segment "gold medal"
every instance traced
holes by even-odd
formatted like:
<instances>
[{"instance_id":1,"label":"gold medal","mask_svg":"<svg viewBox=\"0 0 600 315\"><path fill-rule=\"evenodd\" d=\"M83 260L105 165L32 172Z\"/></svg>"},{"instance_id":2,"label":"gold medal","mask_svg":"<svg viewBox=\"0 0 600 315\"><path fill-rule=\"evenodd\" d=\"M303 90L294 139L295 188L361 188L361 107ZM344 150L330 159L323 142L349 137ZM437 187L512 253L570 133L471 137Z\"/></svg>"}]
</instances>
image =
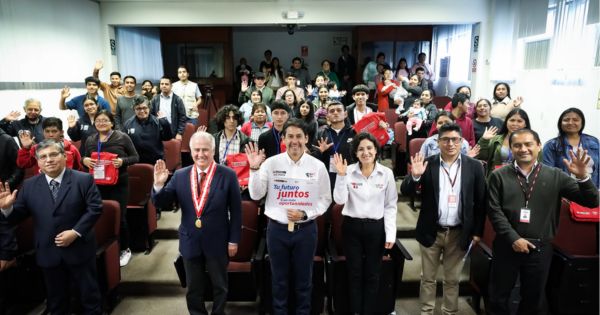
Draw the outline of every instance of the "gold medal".
<instances>
[{"instance_id":1,"label":"gold medal","mask_svg":"<svg viewBox=\"0 0 600 315\"><path fill-rule=\"evenodd\" d=\"M197 220L195 221L195 225L199 230L202 226L202 223L200 219L201 218L197 218Z\"/></svg>"}]
</instances>

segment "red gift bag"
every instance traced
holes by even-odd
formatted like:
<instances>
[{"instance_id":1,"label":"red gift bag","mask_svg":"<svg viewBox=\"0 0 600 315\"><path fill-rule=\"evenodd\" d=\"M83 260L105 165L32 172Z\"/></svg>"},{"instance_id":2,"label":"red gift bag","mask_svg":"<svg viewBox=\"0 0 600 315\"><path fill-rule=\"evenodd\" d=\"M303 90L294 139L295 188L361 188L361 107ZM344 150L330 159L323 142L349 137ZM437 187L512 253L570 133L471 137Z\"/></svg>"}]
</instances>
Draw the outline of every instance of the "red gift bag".
<instances>
[{"instance_id":1,"label":"red gift bag","mask_svg":"<svg viewBox=\"0 0 600 315\"><path fill-rule=\"evenodd\" d=\"M360 120L354 124L353 128L357 134L362 132L366 132L372 134L379 142L380 146L384 146L389 140L389 135L386 128L381 128L378 124L382 121L386 122L385 113L381 112L373 112L367 114Z\"/></svg>"},{"instance_id":2,"label":"red gift bag","mask_svg":"<svg viewBox=\"0 0 600 315\"><path fill-rule=\"evenodd\" d=\"M226 156L226 165L230 168L234 170L238 178L239 186L247 186L249 182L249 178L250 168L248 158L245 153L239 153L237 154L230 154Z\"/></svg>"},{"instance_id":3,"label":"red gift bag","mask_svg":"<svg viewBox=\"0 0 600 315\"><path fill-rule=\"evenodd\" d=\"M113 164L112 160L117 158L119 156L113 153L107 152L100 152L100 158L97 152L92 152L91 158L97 160L96 165L98 166L95 168L90 168L89 173L93 175L96 185L114 185L118 182L119 172L118 168Z\"/></svg>"},{"instance_id":4,"label":"red gift bag","mask_svg":"<svg viewBox=\"0 0 600 315\"><path fill-rule=\"evenodd\" d=\"M588 208L571 201L570 204L570 210L572 219L576 221L585 222L600 222L600 207Z\"/></svg>"}]
</instances>

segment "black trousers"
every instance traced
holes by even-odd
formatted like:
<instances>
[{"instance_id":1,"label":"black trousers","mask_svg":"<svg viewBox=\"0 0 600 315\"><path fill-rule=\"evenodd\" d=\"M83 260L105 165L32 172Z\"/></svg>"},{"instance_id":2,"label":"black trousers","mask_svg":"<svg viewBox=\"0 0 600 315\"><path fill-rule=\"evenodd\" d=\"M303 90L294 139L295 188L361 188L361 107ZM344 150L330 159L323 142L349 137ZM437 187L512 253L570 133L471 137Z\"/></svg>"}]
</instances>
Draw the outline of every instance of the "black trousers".
<instances>
[{"instance_id":1,"label":"black trousers","mask_svg":"<svg viewBox=\"0 0 600 315\"><path fill-rule=\"evenodd\" d=\"M101 296L97 280L96 265L95 256L80 265L68 265L63 262L59 266L48 268L42 268L47 291L47 308L50 314L54 315L65 314L70 314L70 295L71 284L74 284L79 290L81 303L83 310L83 314L102 314Z\"/></svg>"},{"instance_id":2,"label":"black trousers","mask_svg":"<svg viewBox=\"0 0 600 315\"><path fill-rule=\"evenodd\" d=\"M186 273L187 288L186 299L188 310L191 315L204 314L208 314L205 306L204 295L204 286L206 273L208 273L213 289L213 306L211 314L217 315L221 314L225 314L225 307L227 299L228 289L228 278L227 273L228 257L224 255L221 257L208 257L202 256L193 258L189 260L184 258L183 260Z\"/></svg>"},{"instance_id":3,"label":"black trousers","mask_svg":"<svg viewBox=\"0 0 600 315\"><path fill-rule=\"evenodd\" d=\"M348 283L350 310L354 313L368 314L374 309L377 302L377 296L382 263L382 256L384 252L385 238L384 222L383 219L378 220L360 219L345 216L342 225L343 245L344 253L346 257L346 261L348 276Z\"/></svg>"},{"instance_id":4,"label":"black trousers","mask_svg":"<svg viewBox=\"0 0 600 315\"><path fill-rule=\"evenodd\" d=\"M548 242L531 242L537 247L536 250L531 250L528 254L515 252L512 248L512 244L497 238L493 244L493 258L492 262L489 292L490 310L492 314L509 314L510 293L515 285L516 280L520 275L520 292L521 300L519 305L518 314L543 314L544 310L545 293L545 289L553 253L552 245Z\"/></svg>"}]
</instances>

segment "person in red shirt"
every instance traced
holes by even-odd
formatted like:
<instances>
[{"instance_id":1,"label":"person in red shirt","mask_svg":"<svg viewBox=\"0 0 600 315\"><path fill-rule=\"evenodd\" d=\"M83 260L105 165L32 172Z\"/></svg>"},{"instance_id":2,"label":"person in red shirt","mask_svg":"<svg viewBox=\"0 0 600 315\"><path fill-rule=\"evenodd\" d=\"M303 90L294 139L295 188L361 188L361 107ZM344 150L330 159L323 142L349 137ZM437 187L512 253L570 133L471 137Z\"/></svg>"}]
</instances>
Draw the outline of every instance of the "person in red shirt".
<instances>
[{"instance_id":1,"label":"person in red shirt","mask_svg":"<svg viewBox=\"0 0 600 315\"><path fill-rule=\"evenodd\" d=\"M25 131L19 133L19 138L21 142L21 147L18 151L17 160L16 162L17 166L24 169L34 167L34 174L40 173L35 152L37 145L33 145L35 140L41 141L45 139L53 139L57 141L62 141L66 157L66 167L77 170L81 170L81 158L79 150L68 140L63 138L64 133L62 121L58 118L54 117L49 117L44 120L42 127L43 127L44 139L36 139L29 133Z\"/></svg>"},{"instance_id":2,"label":"person in red shirt","mask_svg":"<svg viewBox=\"0 0 600 315\"><path fill-rule=\"evenodd\" d=\"M399 82L393 79L393 74L392 69L386 68L383 74L384 76L383 81L377 84L377 90L378 112L384 112L390 108L389 99L389 95L392 91L400 86Z\"/></svg>"},{"instance_id":3,"label":"person in red shirt","mask_svg":"<svg viewBox=\"0 0 600 315\"><path fill-rule=\"evenodd\" d=\"M453 96L452 101L452 107L451 114L456 124L460 126L462 134L463 139L467 140L471 149L476 143L472 119L467 116L468 108L470 100L466 94L458 93ZM438 130L434 124L429 132L429 136L433 135Z\"/></svg>"}]
</instances>

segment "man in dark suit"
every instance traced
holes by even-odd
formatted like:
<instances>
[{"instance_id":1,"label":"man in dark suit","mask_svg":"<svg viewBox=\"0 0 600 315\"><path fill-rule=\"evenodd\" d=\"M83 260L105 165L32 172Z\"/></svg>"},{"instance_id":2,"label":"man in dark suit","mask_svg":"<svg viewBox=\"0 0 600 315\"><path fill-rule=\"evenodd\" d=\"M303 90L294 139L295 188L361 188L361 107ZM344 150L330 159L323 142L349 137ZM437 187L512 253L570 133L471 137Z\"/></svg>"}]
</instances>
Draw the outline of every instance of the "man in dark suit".
<instances>
[{"instance_id":1,"label":"man in dark suit","mask_svg":"<svg viewBox=\"0 0 600 315\"><path fill-rule=\"evenodd\" d=\"M162 77L160 80L160 94L153 97L151 101L150 108L151 114L158 117L162 117L165 116L171 125L172 134L175 135L175 139L181 140L184 132L187 119L185 108L183 101L179 96L172 92L172 83L170 78L166 77Z\"/></svg>"},{"instance_id":2,"label":"man in dark suit","mask_svg":"<svg viewBox=\"0 0 600 315\"><path fill-rule=\"evenodd\" d=\"M101 297L97 281L95 260L96 246L94 226L102 211L102 199L91 175L66 168L66 156L62 144L52 139L47 139L38 144L36 151L36 157L42 173L25 181L21 191L11 193L9 184L0 185L0 220L7 220L11 224L17 223L30 215L34 216L35 226L36 258L38 265L42 268L47 289L47 309L52 314L69 314L70 290L72 283L78 288L82 305L85 314L101 314Z\"/></svg>"},{"instance_id":3,"label":"man in dark suit","mask_svg":"<svg viewBox=\"0 0 600 315\"><path fill-rule=\"evenodd\" d=\"M214 162L215 141L213 136L205 132L197 132L191 137L190 146L194 165L176 171L169 183L165 186L169 173L163 160L158 160L155 166L154 177L153 202L159 207L167 207L177 198L182 210L181 223L179 229L179 250L183 258L186 273L187 287L186 301L190 314L208 314L204 304L204 278L207 271L212 283L214 300L212 314L224 314L228 287L227 273L228 257L236 255L241 233L241 199L237 177L234 171Z\"/></svg>"},{"instance_id":4,"label":"man in dark suit","mask_svg":"<svg viewBox=\"0 0 600 315\"><path fill-rule=\"evenodd\" d=\"M483 233L486 205L486 186L482 163L460 153L462 140L460 127L455 124L447 124L440 127L438 140L441 154L426 158L420 153L411 158L412 167L410 176L406 176L401 185L401 192L406 195L415 194L418 188L421 192L422 205L416 228L416 238L419 243L422 257L422 274L420 290L421 314L433 314L436 295L436 276L441 256L443 256L444 275L442 312L446 314L457 314L458 308L459 278L463 263L462 259L469 246L478 242Z\"/></svg>"}]
</instances>

